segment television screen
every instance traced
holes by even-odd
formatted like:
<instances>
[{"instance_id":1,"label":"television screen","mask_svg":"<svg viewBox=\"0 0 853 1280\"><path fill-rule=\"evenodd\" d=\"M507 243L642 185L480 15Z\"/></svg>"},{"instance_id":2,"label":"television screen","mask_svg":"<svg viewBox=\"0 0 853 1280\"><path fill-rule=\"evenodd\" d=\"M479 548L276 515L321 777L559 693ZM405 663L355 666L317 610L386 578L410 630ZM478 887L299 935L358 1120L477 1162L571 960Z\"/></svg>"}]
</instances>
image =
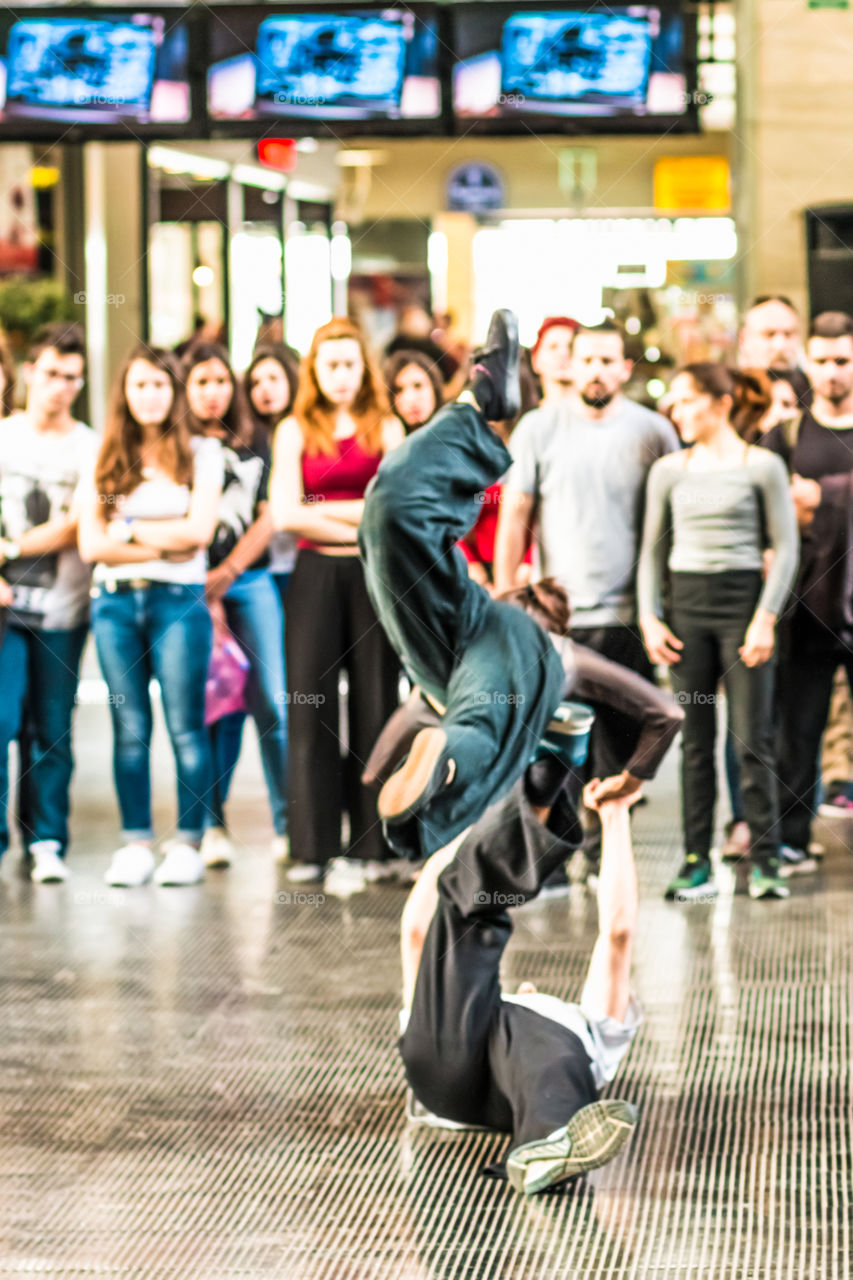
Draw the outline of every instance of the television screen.
<instances>
[{"instance_id":1,"label":"television screen","mask_svg":"<svg viewBox=\"0 0 853 1280\"><path fill-rule=\"evenodd\" d=\"M167 13L46 10L36 16L0 15L0 121L66 122L70 124L183 123L191 118L188 73L188 34L178 10Z\"/></svg>"},{"instance_id":2,"label":"television screen","mask_svg":"<svg viewBox=\"0 0 853 1280\"><path fill-rule=\"evenodd\" d=\"M438 72L438 31L434 11L430 4L367 10L336 6L295 12L291 9L270 14L269 9L218 7L209 9L210 59L207 81L209 115L216 121L267 120L271 117L334 123L348 121L433 119L441 113L441 99Z\"/></svg>"},{"instance_id":3,"label":"television screen","mask_svg":"<svg viewBox=\"0 0 853 1280\"><path fill-rule=\"evenodd\" d=\"M689 100L684 52L684 18L679 10L659 4L574 8L564 4L549 9L537 3L525 8L510 3L462 4L451 7L456 61L453 76L453 106L460 124L519 121L528 117L542 129L550 116L558 129L576 119L579 128L618 122L670 122L689 117Z\"/></svg>"}]
</instances>

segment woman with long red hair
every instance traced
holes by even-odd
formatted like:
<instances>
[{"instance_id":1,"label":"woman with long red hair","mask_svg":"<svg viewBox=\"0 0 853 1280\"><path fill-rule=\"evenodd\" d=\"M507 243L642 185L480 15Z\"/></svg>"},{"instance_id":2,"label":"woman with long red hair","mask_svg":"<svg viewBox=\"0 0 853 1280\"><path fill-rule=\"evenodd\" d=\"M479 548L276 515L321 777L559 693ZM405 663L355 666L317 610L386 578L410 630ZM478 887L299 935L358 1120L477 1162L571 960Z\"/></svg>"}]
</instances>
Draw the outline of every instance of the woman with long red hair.
<instances>
[{"instance_id":1,"label":"woman with long red hair","mask_svg":"<svg viewBox=\"0 0 853 1280\"><path fill-rule=\"evenodd\" d=\"M298 555L289 586L286 655L290 726L290 879L306 882L322 880L331 859L336 877L354 890L365 883L366 864L387 862L389 855L376 813L375 797L359 780L373 743L398 700L399 666L367 596L356 538L366 489L384 454L403 440L403 429L390 410L386 393L359 329L347 319L335 318L317 331L302 366L292 414L279 425L275 440L270 496L274 526L298 534ZM346 671L348 687L345 751L339 719L339 676ZM345 858L340 858L343 814L349 815L349 840Z\"/></svg>"}]
</instances>

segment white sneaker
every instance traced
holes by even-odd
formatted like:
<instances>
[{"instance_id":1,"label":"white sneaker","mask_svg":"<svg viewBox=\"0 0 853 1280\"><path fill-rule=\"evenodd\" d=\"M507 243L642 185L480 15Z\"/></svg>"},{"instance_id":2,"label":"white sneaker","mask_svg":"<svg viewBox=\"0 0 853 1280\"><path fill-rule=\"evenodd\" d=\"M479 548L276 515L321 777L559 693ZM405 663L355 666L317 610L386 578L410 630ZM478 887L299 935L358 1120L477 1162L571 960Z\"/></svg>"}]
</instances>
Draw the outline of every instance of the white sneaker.
<instances>
[{"instance_id":1,"label":"white sneaker","mask_svg":"<svg viewBox=\"0 0 853 1280\"><path fill-rule=\"evenodd\" d=\"M234 845L226 829L221 827L211 827L206 830L203 837L200 851L206 866L212 868L225 868L231 865L235 852Z\"/></svg>"},{"instance_id":2,"label":"white sneaker","mask_svg":"<svg viewBox=\"0 0 853 1280\"><path fill-rule=\"evenodd\" d=\"M330 861L324 882L324 887L328 892L341 896L346 896L363 891L368 883L364 863L356 860L339 857Z\"/></svg>"},{"instance_id":3,"label":"white sneaker","mask_svg":"<svg viewBox=\"0 0 853 1280\"><path fill-rule=\"evenodd\" d=\"M271 851L276 862L286 862L289 856L289 840L287 835L275 835L272 840L271 845Z\"/></svg>"},{"instance_id":4,"label":"white sneaker","mask_svg":"<svg viewBox=\"0 0 853 1280\"><path fill-rule=\"evenodd\" d=\"M182 886L198 884L204 877L204 860L199 850L189 844L175 841L163 846L167 850L165 859L156 870L154 878L156 883L163 886Z\"/></svg>"},{"instance_id":5,"label":"white sneaker","mask_svg":"<svg viewBox=\"0 0 853 1280\"><path fill-rule=\"evenodd\" d=\"M325 873L325 868L319 864L295 863L287 871L287 880L294 883L319 883L323 881Z\"/></svg>"},{"instance_id":6,"label":"white sneaker","mask_svg":"<svg viewBox=\"0 0 853 1280\"><path fill-rule=\"evenodd\" d=\"M116 850L104 878L107 884L116 887L138 887L143 885L150 879L156 862L150 847L140 842L133 842Z\"/></svg>"},{"instance_id":7,"label":"white sneaker","mask_svg":"<svg viewBox=\"0 0 853 1280\"><path fill-rule=\"evenodd\" d=\"M33 843L30 847L30 851L34 864L30 873L31 880L40 883L57 883L66 881L70 874L64 861L60 856L61 845L58 841L50 840L43 840Z\"/></svg>"}]
</instances>

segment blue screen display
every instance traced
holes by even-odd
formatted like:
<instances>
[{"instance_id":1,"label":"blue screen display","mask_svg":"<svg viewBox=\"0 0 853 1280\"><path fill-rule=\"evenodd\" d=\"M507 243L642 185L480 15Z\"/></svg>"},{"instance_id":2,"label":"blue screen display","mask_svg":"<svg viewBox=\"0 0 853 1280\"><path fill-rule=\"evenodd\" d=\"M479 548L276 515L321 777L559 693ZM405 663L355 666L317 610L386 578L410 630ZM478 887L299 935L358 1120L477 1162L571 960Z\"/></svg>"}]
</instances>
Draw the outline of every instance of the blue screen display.
<instances>
[{"instance_id":1,"label":"blue screen display","mask_svg":"<svg viewBox=\"0 0 853 1280\"><path fill-rule=\"evenodd\" d=\"M78 17L17 20L8 34L6 108L72 109L84 116L89 110L105 114L137 116L149 111L157 52L157 39L151 17L130 20Z\"/></svg>"},{"instance_id":2,"label":"blue screen display","mask_svg":"<svg viewBox=\"0 0 853 1280\"><path fill-rule=\"evenodd\" d=\"M258 103L282 112L305 106L376 106L384 104L399 108L406 63L406 33L402 21L384 17L321 14L270 17L262 21L258 27L256 92Z\"/></svg>"},{"instance_id":3,"label":"blue screen display","mask_svg":"<svg viewBox=\"0 0 853 1280\"><path fill-rule=\"evenodd\" d=\"M615 99L625 105L645 102L652 52L652 35L648 19L615 13L551 12L520 12L512 15L504 24L501 46L501 92L543 102L578 102Z\"/></svg>"}]
</instances>

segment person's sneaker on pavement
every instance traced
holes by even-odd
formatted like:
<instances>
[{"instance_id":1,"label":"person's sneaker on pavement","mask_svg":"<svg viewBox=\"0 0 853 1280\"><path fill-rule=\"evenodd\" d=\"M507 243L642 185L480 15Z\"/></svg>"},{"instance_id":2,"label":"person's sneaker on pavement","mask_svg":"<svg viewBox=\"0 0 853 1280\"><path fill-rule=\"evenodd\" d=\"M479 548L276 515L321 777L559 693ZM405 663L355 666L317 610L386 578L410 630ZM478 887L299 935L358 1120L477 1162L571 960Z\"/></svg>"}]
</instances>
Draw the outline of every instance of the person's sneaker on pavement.
<instances>
[{"instance_id":1,"label":"person's sneaker on pavement","mask_svg":"<svg viewBox=\"0 0 853 1280\"><path fill-rule=\"evenodd\" d=\"M677 901L690 901L698 899L706 899L716 896L718 890L712 879L712 865L710 859L697 854L688 854L678 872L668 885L665 892L665 899Z\"/></svg>"}]
</instances>

